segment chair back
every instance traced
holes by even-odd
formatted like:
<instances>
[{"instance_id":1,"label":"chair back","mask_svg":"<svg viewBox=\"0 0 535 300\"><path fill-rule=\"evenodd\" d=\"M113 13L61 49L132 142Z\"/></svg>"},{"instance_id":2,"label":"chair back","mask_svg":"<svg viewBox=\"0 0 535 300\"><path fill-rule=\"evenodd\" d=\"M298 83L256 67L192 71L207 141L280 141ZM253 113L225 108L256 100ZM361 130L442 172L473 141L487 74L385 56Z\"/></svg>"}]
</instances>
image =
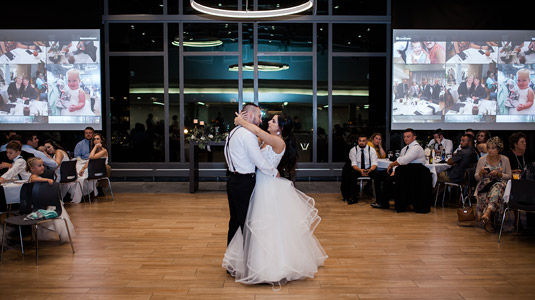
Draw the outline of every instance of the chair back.
<instances>
[{"instance_id":1,"label":"chair back","mask_svg":"<svg viewBox=\"0 0 535 300\"><path fill-rule=\"evenodd\" d=\"M55 180L55 171L47 167L46 166L42 175L41 173L41 177L49 179Z\"/></svg>"},{"instance_id":2,"label":"chair back","mask_svg":"<svg viewBox=\"0 0 535 300\"><path fill-rule=\"evenodd\" d=\"M509 199L508 206L511 209L516 209L530 211L535 211L535 182L530 180L511 180L511 191Z\"/></svg>"},{"instance_id":3,"label":"chair back","mask_svg":"<svg viewBox=\"0 0 535 300\"><path fill-rule=\"evenodd\" d=\"M76 167L77 161L64 161L61 163L60 170L60 183L66 183L76 181L78 173L77 172Z\"/></svg>"},{"instance_id":4,"label":"chair back","mask_svg":"<svg viewBox=\"0 0 535 300\"><path fill-rule=\"evenodd\" d=\"M55 182L51 185L46 182L35 182L31 192L33 207L33 211L36 211L40 209L46 209L50 206L54 206L56 213L60 216L62 212L62 209L60 201L61 197L60 190L60 183Z\"/></svg>"},{"instance_id":5,"label":"chair back","mask_svg":"<svg viewBox=\"0 0 535 300\"><path fill-rule=\"evenodd\" d=\"M20 193L20 202L19 213L22 214L27 214L31 213L33 209L32 196L32 190L34 186L34 183L24 183L21 188Z\"/></svg>"},{"instance_id":6,"label":"chair back","mask_svg":"<svg viewBox=\"0 0 535 300\"><path fill-rule=\"evenodd\" d=\"M100 158L98 159L90 159L88 163L88 178L86 179L99 179L107 177L106 174L106 158Z\"/></svg>"},{"instance_id":7,"label":"chair back","mask_svg":"<svg viewBox=\"0 0 535 300\"><path fill-rule=\"evenodd\" d=\"M0 213L2 212L6 212L7 210L7 206L6 199L4 191L3 186L0 186Z\"/></svg>"}]
</instances>

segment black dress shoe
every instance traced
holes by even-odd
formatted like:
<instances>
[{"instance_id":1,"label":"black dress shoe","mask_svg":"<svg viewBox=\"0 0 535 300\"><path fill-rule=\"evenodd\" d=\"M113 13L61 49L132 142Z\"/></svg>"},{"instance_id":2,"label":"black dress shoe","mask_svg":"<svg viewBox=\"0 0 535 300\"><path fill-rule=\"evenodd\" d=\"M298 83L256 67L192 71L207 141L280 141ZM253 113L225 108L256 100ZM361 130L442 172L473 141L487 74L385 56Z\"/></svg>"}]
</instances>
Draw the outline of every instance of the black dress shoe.
<instances>
[{"instance_id":1,"label":"black dress shoe","mask_svg":"<svg viewBox=\"0 0 535 300\"><path fill-rule=\"evenodd\" d=\"M349 199L347 203L349 205L355 204L358 203L358 200Z\"/></svg>"},{"instance_id":2,"label":"black dress shoe","mask_svg":"<svg viewBox=\"0 0 535 300\"><path fill-rule=\"evenodd\" d=\"M378 203L371 203L370 205L374 208L384 209L388 209L389 207L384 206Z\"/></svg>"}]
</instances>

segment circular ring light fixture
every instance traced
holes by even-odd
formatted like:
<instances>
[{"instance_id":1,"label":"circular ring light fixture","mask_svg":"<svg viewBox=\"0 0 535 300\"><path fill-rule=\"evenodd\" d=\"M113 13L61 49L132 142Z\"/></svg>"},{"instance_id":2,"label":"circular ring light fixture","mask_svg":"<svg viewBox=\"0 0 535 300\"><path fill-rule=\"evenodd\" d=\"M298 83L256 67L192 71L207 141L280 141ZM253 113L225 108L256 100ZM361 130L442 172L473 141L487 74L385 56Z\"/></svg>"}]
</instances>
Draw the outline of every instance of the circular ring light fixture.
<instances>
[{"instance_id":1,"label":"circular ring light fixture","mask_svg":"<svg viewBox=\"0 0 535 300\"><path fill-rule=\"evenodd\" d=\"M214 8L199 4L194 0L190 0L190 3L193 8L198 11L206 14L223 17L234 18L252 19L255 18L268 18L284 16L290 15L302 12L307 10L313 6L313 0L309 0L302 4L291 7L271 10L254 11L244 10L246 11L230 10L220 9Z\"/></svg>"}]
</instances>

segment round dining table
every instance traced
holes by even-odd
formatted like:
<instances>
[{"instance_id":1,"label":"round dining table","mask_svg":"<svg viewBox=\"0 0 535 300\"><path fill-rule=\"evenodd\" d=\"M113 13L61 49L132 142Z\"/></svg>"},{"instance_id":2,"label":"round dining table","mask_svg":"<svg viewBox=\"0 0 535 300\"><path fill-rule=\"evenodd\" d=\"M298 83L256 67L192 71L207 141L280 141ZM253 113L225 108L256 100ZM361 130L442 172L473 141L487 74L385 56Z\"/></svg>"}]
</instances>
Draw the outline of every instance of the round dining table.
<instances>
[{"instance_id":1,"label":"round dining table","mask_svg":"<svg viewBox=\"0 0 535 300\"><path fill-rule=\"evenodd\" d=\"M438 178L438 174L443 171L451 167L451 166L446 163L431 163L433 164L425 163L427 164L423 164L431 171L433 182L432 180L433 187L435 186ZM377 167L380 171L382 168L382 170L386 169L390 165L391 161L387 159L378 159L378 163Z\"/></svg>"}]
</instances>

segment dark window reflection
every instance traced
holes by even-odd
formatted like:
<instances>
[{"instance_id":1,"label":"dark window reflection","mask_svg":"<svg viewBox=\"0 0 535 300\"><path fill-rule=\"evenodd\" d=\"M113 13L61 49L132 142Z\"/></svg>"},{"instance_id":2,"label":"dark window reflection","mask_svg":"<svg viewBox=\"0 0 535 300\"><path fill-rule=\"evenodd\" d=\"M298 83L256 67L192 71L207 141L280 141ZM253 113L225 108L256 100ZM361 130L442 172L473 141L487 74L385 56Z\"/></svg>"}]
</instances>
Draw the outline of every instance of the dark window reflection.
<instances>
[{"instance_id":1,"label":"dark window reflection","mask_svg":"<svg viewBox=\"0 0 535 300\"><path fill-rule=\"evenodd\" d=\"M268 62L273 66L278 64L282 69L278 71L259 71L259 103L262 110L264 111L266 118L270 119L275 114L282 112L292 119L294 124L294 132L297 142L298 162L313 162L312 130L313 126L312 103L312 57L293 56L289 57L282 56L280 57L260 57L258 61Z\"/></svg>"},{"instance_id":2,"label":"dark window reflection","mask_svg":"<svg viewBox=\"0 0 535 300\"><path fill-rule=\"evenodd\" d=\"M382 24L341 24L335 23L333 26L333 51L340 52L382 52L386 51L386 25Z\"/></svg>"},{"instance_id":3,"label":"dark window reflection","mask_svg":"<svg viewBox=\"0 0 535 300\"><path fill-rule=\"evenodd\" d=\"M333 0L333 15L386 15L387 9L387 1L383 0L376 0L372 1L368 0Z\"/></svg>"},{"instance_id":4,"label":"dark window reflection","mask_svg":"<svg viewBox=\"0 0 535 300\"><path fill-rule=\"evenodd\" d=\"M185 56L184 60L185 76L184 81L185 85L184 92L184 123L186 138L197 132L197 137L202 136L216 142L221 137L223 133L228 132L233 126L234 114L238 109L238 70L230 67L238 63L237 57L225 56ZM199 162L225 162L222 145L199 151ZM189 161L189 151L186 151L186 161ZM189 142L186 141L185 149L189 149Z\"/></svg>"},{"instance_id":5,"label":"dark window reflection","mask_svg":"<svg viewBox=\"0 0 535 300\"><path fill-rule=\"evenodd\" d=\"M184 24L184 30L183 34L184 40L184 51L238 51L238 24L234 23L190 23L188 24ZM171 46L178 47L180 42L178 32L172 36L170 34L169 39Z\"/></svg>"},{"instance_id":6,"label":"dark window reflection","mask_svg":"<svg viewBox=\"0 0 535 300\"><path fill-rule=\"evenodd\" d=\"M359 133L367 133L369 121L368 113L369 109L369 58L343 57L333 57L333 106L332 111L333 133L333 162L341 162L346 160L350 148L354 145Z\"/></svg>"},{"instance_id":7,"label":"dark window reflection","mask_svg":"<svg viewBox=\"0 0 535 300\"><path fill-rule=\"evenodd\" d=\"M121 0L108 0L109 15L120 14L163 14L163 1L161 0L148 1L144 0L130 0L126 2ZM171 0L167 3L172 2Z\"/></svg>"},{"instance_id":8,"label":"dark window reflection","mask_svg":"<svg viewBox=\"0 0 535 300\"><path fill-rule=\"evenodd\" d=\"M165 160L164 125L163 80L163 57L110 57L110 102L111 108L112 154L115 162L160 162Z\"/></svg>"},{"instance_id":9,"label":"dark window reflection","mask_svg":"<svg viewBox=\"0 0 535 300\"><path fill-rule=\"evenodd\" d=\"M109 25L110 31L110 51L163 51L163 24L132 23L128 24L118 23L113 23Z\"/></svg>"},{"instance_id":10,"label":"dark window reflection","mask_svg":"<svg viewBox=\"0 0 535 300\"><path fill-rule=\"evenodd\" d=\"M312 47L312 24L290 23L286 24L259 24L258 29L258 35L259 51L272 52L284 52L311 51Z\"/></svg>"}]
</instances>

